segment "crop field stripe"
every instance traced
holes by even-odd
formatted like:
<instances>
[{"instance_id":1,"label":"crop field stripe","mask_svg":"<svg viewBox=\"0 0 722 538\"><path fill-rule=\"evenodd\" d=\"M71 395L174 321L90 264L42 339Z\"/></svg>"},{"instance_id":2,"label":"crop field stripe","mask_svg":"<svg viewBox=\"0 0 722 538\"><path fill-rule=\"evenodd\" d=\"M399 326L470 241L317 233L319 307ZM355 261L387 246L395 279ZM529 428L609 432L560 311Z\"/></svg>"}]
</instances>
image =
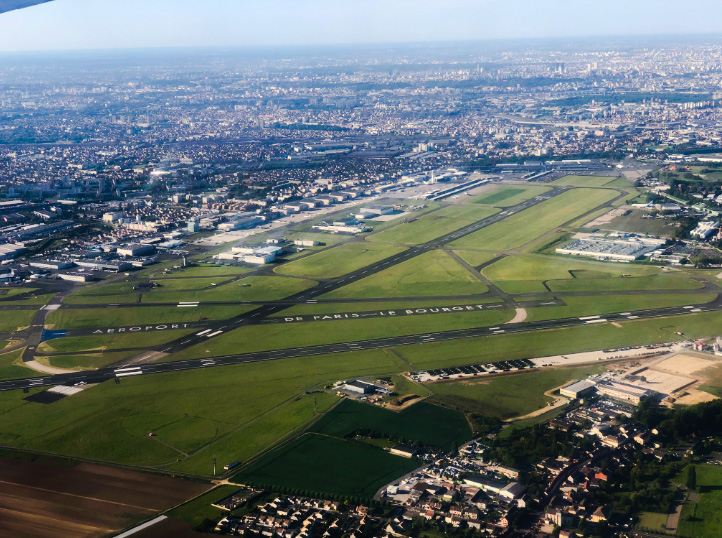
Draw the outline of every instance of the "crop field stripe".
<instances>
[{"instance_id":1,"label":"crop field stripe","mask_svg":"<svg viewBox=\"0 0 722 538\"><path fill-rule=\"evenodd\" d=\"M105 499L100 498L87 495L81 495L55 490L22 484L18 484L14 482L7 481L0 479L0 483L16 486L20 485L22 487L38 491L76 498L85 499L114 505L127 507L148 512L156 512L156 510L151 508Z\"/></svg>"}]
</instances>

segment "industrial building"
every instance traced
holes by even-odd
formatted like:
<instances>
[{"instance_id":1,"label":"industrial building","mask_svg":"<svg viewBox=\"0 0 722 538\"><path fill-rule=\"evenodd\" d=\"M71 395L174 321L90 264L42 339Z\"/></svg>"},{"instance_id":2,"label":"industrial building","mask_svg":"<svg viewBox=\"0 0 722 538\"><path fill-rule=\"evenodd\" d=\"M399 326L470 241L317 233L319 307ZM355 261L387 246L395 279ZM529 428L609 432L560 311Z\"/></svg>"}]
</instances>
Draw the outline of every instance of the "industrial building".
<instances>
[{"instance_id":1,"label":"industrial building","mask_svg":"<svg viewBox=\"0 0 722 538\"><path fill-rule=\"evenodd\" d=\"M263 222L263 218L253 213L247 212L245 213L233 213L222 215L229 220L228 221L218 225L218 230L225 232L252 228Z\"/></svg>"},{"instance_id":2,"label":"industrial building","mask_svg":"<svg viewBox=\"0 0 722 538\"><path fill-rule=\"evenodd\" d=\"M26 250L25 246L21 243L19 244L4 244L0 245L0 261L12 259L21 254Z\"/></svg>"},{"instance_id":3,"label":"industrial building","mask_svg":"<svg viewBox=\"0 0 722 538\"><path fill-rule=\"evenodd\" d=\"M149 255L155 253L156 249L155 246L136 243L117 248L117 254L121 256L130 257L144 256Z\"/></svg>"},{"instance_id":4,"label":"industrial building","mask_svg":"<svg viewBox=\"0 0 722 538\"><path fill-rule=\"evenodd\" d=\"M574 399L580 398L594 392L595 388L594 384L588 381L579 381L570 384L560 389L560 395L568 397Z\"/></svg>"},{"instance_id":5,"label":"industrial building","mask_svg":"<svg viewBox=\"0 0 722 538\"><path fill-rule=\"evenodd\" d=\"M69 272L67 273L59 273L57 276L62 280L82 283L91 281L97 278L90 272L86 273L80 272Z\"/></svg>"},{"instance_id":6,"label":"industrial building","mask_svg":"<svg viewBox=\"0 0 722 538\"><path fill-rule=\"evenodd\" d=\"M271 263L275 260L277 255L283 251L283 247L272 245L266 245L264 246L250 246L232 247L231 251L221 253L215 256L216 259L227 260L232 260L249 264L260 265Z\"/></svg>"},{"instance_id":7,"label":"industrial building","mask_svg":"<svg viewBox=\"0 0 722 538\"><path fill-rule=\"evenodd\" d=\"M370 228L359 222L355 219L342 219L344 220L333 221L332 223L324 222L318 225L314 225L312 229L329 232L337 234L354 235L365 232L370 230Z\"/></svg>"},{"instance_id":8,"label":"industrial building","mask_svg":"<svg viewBox=\"0 0 722 538\"><path fill-rule=\"evenodd\" d=\"M385 205L374 205L376 204L366 206L360 209L358 214L355 216L359 219L371 219L375 218L379 216L386 215L394 213L395 209L393 206Z\"/></svg>"},{"instance_id":9,"label":"industrial building","mask_svg":"<svg viewBox=\"0 0 722 538\"><path fill-rule=\"evenodd\" d=\"M625 383L615 382L599 384L597 388L601 394L617 399L627 401L636 405L640 402L643 397L652 395L652 392L646 389Z\"/></svg>"},{"instance_id":10,"label":"industrial building","mask_svg":"<svg viewBox=\"0 0 722 538\"><path fill-rule=\"evenodd\" d=\"M123 271L126 271L135 267L129 261L123 260L113 260L111 261L98 259L96 260L80 260L75 262L77 266L95 270L116 273Z\"/></svg>"},{"instance_id":11,"label":"industrial building","mask_svg":"<svg viewBox=\"0 0 722 538\"><path fill-rule=\"evenodd\" d=\"M41 269L58 270L64 269L71 268L75 266L75 262L70 260L46 259L48 260L40 260L32 261L28 264L32 267Z\"/></svg>"},{"instance_id":12,"label":"industrial building","mask_svg":"<svg viewBox=\"0 0 722 538\"><path fill-rule=\"evenodd\" d=\"M604 261L632 262L657 249L664 244L664 240L659 239L637 238L639 237L614 239L589 237L577 239L555 250L559 254L588 257Z\"/></svg>"},{"instance_id":13,"label":"industrial building","mask_svg":"<svg viewBox=\"0 0 722 538\"><path fill-rule=\"evenodd\" d=\"M357 380L347 382L343 384L344 391L345 390L361 394L370 394L376 392L377 388L375 385L361 381Z\"/></svg>"},{"instance_id":14,"label":"industrial building","mask_svg":"<svg viewBox=\"0 0 722 538\"><path fill-rule=\"evenodd\" d=\"M320 241L301 239L296 239L294 240L294 244L295 246L306 247L311 247L320 245Z\"/></svg>"},{"instance_id":15,"label":"industrial building","mask_svg":"<svg viewBox=\"0 0 722 538\"><path fill-rule=\"evenodd\" d=\"M699 222L696 228L691 231L690 234L691 236L700 240L706 240L715 233L720 226L719 221L706 221L704 222Z\"/></svg>"}]
</instances>

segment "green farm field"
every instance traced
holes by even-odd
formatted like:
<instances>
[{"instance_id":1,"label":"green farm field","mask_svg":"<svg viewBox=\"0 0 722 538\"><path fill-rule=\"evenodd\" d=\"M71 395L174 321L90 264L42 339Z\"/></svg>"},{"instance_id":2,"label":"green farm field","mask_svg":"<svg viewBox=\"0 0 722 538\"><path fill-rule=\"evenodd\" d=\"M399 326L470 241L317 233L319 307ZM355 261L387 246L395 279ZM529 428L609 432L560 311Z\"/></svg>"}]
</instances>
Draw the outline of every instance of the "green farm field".
<instances>
[{"instance_id":1,"label":"green farm field","mask_svg":"<svg viewBox=\"0 0 722 538\"><path fill-rule=\"evenodd\" d=\"M306 491L365 498L371 498L381 486L421 465L417 461L396 456L368 444L310 433L266 456L246 470L235 476L233 480L242 483L254 485L271 485L302 489Z\"/></svg>"},{"instance_id":2,"label":"green farm field","mask_svg":"<svg viewBox=\"0 0 722 538\"><path fill-rule=\"evenodd\" d=\"M388 436L399 443L403 440L412 443L418 442L424 445L447 451L455 444L460 445L471 439L471 432L468 422L461 413L423 402L418 403L399 412L395 412L374 406L346 399L314 424L310 431L343 439L361 430L370 430L379 434Z\"/></svg>"},{"instance_id":3,"label":"green farm field","mask_svg":"<svg viewBox=\"0 0 722 538\"><path fill-rule=\"evenodd\" d=\"M569 221L578 217L602 204L607 203L617 196L616 191L601 189L574 189L558 195L548 200L514 215L502 221L452 242L450 247L460 249L499 250L507 250L520 247Z\"/></svg>"}]
</instances>

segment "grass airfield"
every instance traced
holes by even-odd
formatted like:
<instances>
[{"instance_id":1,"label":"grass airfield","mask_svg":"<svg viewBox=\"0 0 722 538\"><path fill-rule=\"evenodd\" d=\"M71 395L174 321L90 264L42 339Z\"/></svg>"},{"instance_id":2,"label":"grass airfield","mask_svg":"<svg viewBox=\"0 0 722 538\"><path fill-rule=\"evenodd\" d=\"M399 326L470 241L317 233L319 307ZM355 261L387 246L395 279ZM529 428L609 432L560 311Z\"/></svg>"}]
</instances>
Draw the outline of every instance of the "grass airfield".
<instances>
[{"instance_id":1,"label":"grass airfield","mask_svg":"<svg viewBox=\"0 0 722 538\"><path fill-rule=\"evenodd\" d=\"M629 196L634 187L619 178L570 176L550 184L498 185L481 195L460 197L430 206L417 216L388 222L374 232L356 237L330 236L326 246L293 255L289 261L258 269L200 264L166 275L153 266L116 281L81 287L63 298L61 307L45 317L46 329L70 331L68 336L41 343L42 361L49 366L79 370L105 367L188 334L191 330L73 336L73 332L125 326L230 320L251 312L259 306L241 303L278 301L311 290L400 253L421 249L416 256L307 301L302 300L260 322L248 324L159 359L165 362L471 328L502 327L513 319L521 301L559 299L556 304L526 308L526 321L542 321L664 307L707 304L716 299L718 281L713 272L638 264L619 264L557 256L542 249L550 240L568 234ZM291 470L307 463L312 454L339 450L380 469L364 486L366 492L405 466L397 461L379 457L379 447L347 441L347 429L334 426L332 443L320 442L321 426L334 415L323 415L340 401L326 386L335 381L360 377L393 377L409 371L670 341L684 337L713 336L722 323L722 312L702 313L529 332L510 333L314 356L126 378L119 384L106 382L48 405L27 401L21 392L0 392L0 410L4 416L0 444L175 472L208 476L210 460L256 462L241 472L256 482L277 480L270 467ZM547 390L583 374L581 369L498 377L486 384L429 387L431 402L499 418L523 415L548 404ZM53 295L38 290L35 297L24 297L15 290L0 297L0 306L21 305L25 310L1 310L0 332L23 326ZM351 317L283 323L285 317L339 315L434 307L448 309L422 315ZM18 350L0 354L0 380L42 375L24 366ZM439 246L438 238L492 215L501 221ZM318 419L311 434L299 438L295 459L283 459L283 450L264 456L270 448L303 432ZM417 421L408 419L406 435L429 443ZM532 199L540 203L504 218L503 212ZM152 280L161 285L149 291L132 290L136 284ZM354 424L379 423L378 417L365 416ZM553 187L564 187L566 191L544 200ZM301 228L289 230L288 237L305 237ZM183 308L173 303L199 301L198 306Z\"/></svg>"}]
</instances>

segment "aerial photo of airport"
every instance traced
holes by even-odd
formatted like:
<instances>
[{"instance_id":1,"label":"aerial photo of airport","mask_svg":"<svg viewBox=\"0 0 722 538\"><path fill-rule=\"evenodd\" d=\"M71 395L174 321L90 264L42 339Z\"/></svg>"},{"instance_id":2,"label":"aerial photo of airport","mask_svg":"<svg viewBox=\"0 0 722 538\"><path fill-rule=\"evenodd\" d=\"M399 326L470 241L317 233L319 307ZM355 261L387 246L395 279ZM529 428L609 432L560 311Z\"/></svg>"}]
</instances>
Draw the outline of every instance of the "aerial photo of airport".
<instances>
[{"instance_id":1,"label":"aerial photo of airport","mask_svg":"<svg viewBox=\"0 0 722 538\"><path fill-rule=\"evenodd\" d=\"M50 17L88 1L0 2L0 78L0 537L246 537L251 538L502 537L722 537L722 37L714 35L485 40L233 48L93 48L47 52L14 50L2 36L4 25Z\"/></svg>"}]
</instances>

